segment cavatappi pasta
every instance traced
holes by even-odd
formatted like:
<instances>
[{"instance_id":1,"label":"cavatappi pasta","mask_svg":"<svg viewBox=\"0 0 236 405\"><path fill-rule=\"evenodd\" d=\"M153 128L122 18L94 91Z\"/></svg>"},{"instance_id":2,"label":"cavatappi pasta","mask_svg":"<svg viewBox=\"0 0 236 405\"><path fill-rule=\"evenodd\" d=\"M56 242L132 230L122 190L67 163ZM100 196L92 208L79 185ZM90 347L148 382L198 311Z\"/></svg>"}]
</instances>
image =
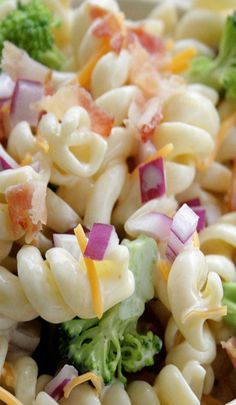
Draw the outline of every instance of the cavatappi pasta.
<instances>
[{"instance_id":1,"label":"cavatappi pasta","mask_svg":"<svg viewBox=\"0 0 236 405\"><path fill-rule=\"evenodd\" d=\"M3 0L0 4L0 53L1 61L0 84L0 403L11 405L222 405L234 403L236 396L235 376L236 362L236 100L235 80L236 0L153 0L145 3L147 11L144 19L135 19L144 5L143 1L87 0L26 0L22 6L14 0ZM20 27L25 18L26 26Z\"/></svg>"}]
</instances>

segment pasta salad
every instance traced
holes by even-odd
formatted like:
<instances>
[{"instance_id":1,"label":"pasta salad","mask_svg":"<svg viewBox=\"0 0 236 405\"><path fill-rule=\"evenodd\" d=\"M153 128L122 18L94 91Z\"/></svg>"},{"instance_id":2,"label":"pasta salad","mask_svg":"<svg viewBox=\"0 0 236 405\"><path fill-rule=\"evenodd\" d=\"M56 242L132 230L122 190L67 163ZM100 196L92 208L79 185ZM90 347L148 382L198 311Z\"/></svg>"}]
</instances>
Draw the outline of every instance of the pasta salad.
<instances>
[{"instance_id":1,"label":"pasta salad","mask_svg":"<svg viewBox=\"0 0 236 405\"><path fill-rule=\"evenodd\" d=\"M115 0L86 0L77 5L65 0L0 0L0 7L0 374L0 403L11 405L223 405L236 403L235 371L236 367L236 45L236 0L157 1L145 19L135 21L128 18ZM130 2L133 12L137 4Z\"/></svg>"}]
</instances>

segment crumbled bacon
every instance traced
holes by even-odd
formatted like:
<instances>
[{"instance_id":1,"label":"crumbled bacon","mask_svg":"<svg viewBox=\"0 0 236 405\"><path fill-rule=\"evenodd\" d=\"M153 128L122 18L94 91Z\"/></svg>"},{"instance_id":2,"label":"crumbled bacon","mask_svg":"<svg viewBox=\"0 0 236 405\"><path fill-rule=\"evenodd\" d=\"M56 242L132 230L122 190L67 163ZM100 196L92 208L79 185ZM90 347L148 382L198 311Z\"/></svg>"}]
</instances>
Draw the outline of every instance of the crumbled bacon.
<instances>
[{"instance_id":1,"label":"crumbled bacon","mask_svg":"<svg viewBox=\"0 0 236 405\"><path fill-rule=\"evenodd\" d=\"M221 342L222 348L226 350L227 354L231 361L235 369L236 369L236 336L232 337L226 342Z\"/></svg>"},{"instance_id":2,"label":"crumbled bacon","mask_svg":"<svg viewBox=\"0 0 236 405\"><path fill-rule=\"evenodd\" d=\"M130 73L129 74L130 83L136 85L150 97L157 94L160 86L160 78L158 73L155 67L152 63L150 56L146 50L139 44L140 43L136 41L129 45L129 49L131 57Z\"/></svg>"},{"instance_id":3,"label":"crumbled bacon","mask_svg":"<svg viewBox=\"0 0 236 405\"><path fill-rule=\"evenodd\" d=\"M116 14L108 13L100 20L93 30L93 35L101 39L109 41L111 49L118 53L119 53L126 41L127 32L124 23L124 19L122 14Z\"/></svg>"},{"instance_id":4,"label":"crumbled bacon","mask_svg":"<svg viewBox=\"0 0 236 405\"><path fill-rule=\"evenodd\" d=\"M105 111L96 105L88 91L76 84L70 84L62 87L55 93L51 96L43 97L41 101L37 105L37 109L52 113L56 116L58 120L62 120L64 115L68 109L77 105L83 107L88 113L90 117L91 123L91 129L95 132L105 137L106 137L110 134L114 121L114 119L108 115Z\"/></svg>"},{"instance_id":5,"label":"crumbled bacon","mask_svg":"<svg viewBox=\"0 0 236 405\"><path fill-rule=\"evenodd\" d=\"M137 39L140 44L148 53L153 54L159 53L163 53L165 49L164 43L162 39L156 36L152 35L145 31L142 27L137 27L139 28L134 28L129 31L129 40L131 43L134 42L134 39Z\"/></svg>"},{"instance_id":6,"label":"crumbled bacon","mask_svg":"<svg viewBox=\"0 0 236 405\"><path fill-rule=\"evenodd\" d=\"M89 13L90 17L92 20L96 20L97 18L101 18L105 16L108 12L108 11L96 5L89 5Z\"/></svg>"},{"instance_id":7,"label":"crumbled bacon","mask_svg":"<svg viewBox=\"0 0 236 405\"><path fill-rule=\"evenodd\" d=\"M128 119L126 122L128 126L135 128L138 134L138 138L143 142L148 141L152 136L158 125L163 117L162 112L162 106L159 98L155 97L149 99L145 99L145 97L139 92L136 97L131 104L128 113Z\"/></svg>"},{"instance_id":8,"label":"crumbled bacon","mask_svg":"<svg viewBox=\"0 0 236 405\"><path fill-rule=\"evenodd\" d=\"M95 132L105 137L109 136L110 133L114 122L114 119L111 117L103 110L95 104L89 92L82 88L78 88L78 95L79 105L86 109L90 116L91 122L91 129Z\"/></svg>"},{"instance_id":9,"label":"crumbled bacon","mask_svg":"<svg viewBox=\"0 0 236 405\"><path fill-rule=\"evenodd\" d=\"M22 236L22 233L25 233L25 240L27 244L33 241L37 233L42 229L42 225L47 223L47 215L45 201L47 184L41 181L34 180L28 182L8 187L6 191L6 200L8 204L8 209L13 231L16 237L17 238Z\"/></svg>"}]
</instances>

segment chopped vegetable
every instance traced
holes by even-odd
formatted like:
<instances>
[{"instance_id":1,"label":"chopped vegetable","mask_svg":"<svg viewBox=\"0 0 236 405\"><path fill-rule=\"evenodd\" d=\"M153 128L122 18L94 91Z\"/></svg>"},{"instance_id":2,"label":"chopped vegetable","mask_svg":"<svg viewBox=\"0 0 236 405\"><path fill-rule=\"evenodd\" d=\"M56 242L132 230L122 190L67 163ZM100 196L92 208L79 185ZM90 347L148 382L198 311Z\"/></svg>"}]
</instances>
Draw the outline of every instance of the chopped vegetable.
<instances>
[{"instance_id":1,"label":"chopped vegetable","mask_svg":"<svg viewBox=\"0 0 236 405\"><path fill-rule=\"evenodd\" d=\"M141 199L143 203L144 203L154 198L160 197L165 193L166 189L165 178L164 167L164 163L162 158L158 158L150 162L143 164L139 166L139 177L140 181Z\"/></svg>"},{"instance_id":2,"label":"chopped vegetable","mask_svg":"<svg viewBox=\"0 0 236 405\"><path fill-rule=\"evenodd\" d=\"M54 378L46 385L45 390L49 395L57 401L59 401L64 395L64 389L69 382L73 379L78 376L78 373L76 369L72 366L66 364Z\"/></svg>"},{"instance_id":3,"label":"chopped vegetable","mask_svg":"<svg viewBox=\"0 0 236 405\"><path fill-rule=\"evenodd\" d=\"M191 69L187 72L187 76L192 82L203 83L212 87L213 87L220 92L224 92L227 97L235 99L236 97L236 10L232 15L228 16L225 23L222 36L219 47L219 52L215 59L204 56L200 56L193 59Z\"/></svg>"},{"instance_id":4,"label":"chopped vegetable","mask_svg":"<svg viewBox=\"0 0 236 405\"><path fill-rule=\"evenodd\" d=\"M64 57L54 43L53 30L59 22L54 19L47 7L39 0L31 0L28 4L22 4L19 0L16 10L11 11L1 22L0 29L0 55L3 51L4 41L9 41L28 52L31 57L47 66L60 70L62 68L64 61Z\"/></svg>"},{"instance_id":5,"label":"chopped vegetable","mask_svg":"<svg viewBox=\"0 0 236 405\"><path fill-rule=\"evenodd\" d=\"M99 224L95 223L92 228L90 232L88 242L83 256L90 258L94 260L102 260L113 250L118 246L119 240L115 230L114 226L107 224Z\"/></svg>"},{"instance_id":6,"label":"chopped vegetable","mask_svg":"<svg viewBox=\"0 0 236 405\"><path fill-rule=\"evenodd\" d=\"M125 225L125 229L127 233L133 236L137 236L142 233L157 240L167 240L169 236L172 223L172 218L171 218L164 214L156 212L149 212L140 216L131 216L128 220Z\"/></svg>"},{"instance_id":7,"label":"chopped vegetable","mask_svg":"<svg viewBox=\"0 0 236 405\"><path fill-rule=\"evenodd\" d=\"M168 243L166 253L167 258L172 261L174 260L176 256L180 253L189 242L192 242L192 238L197 227L198 222L199 218L191 208L187 204L183 204L179 209L174 216L170 231L170 235L168 239Z\"/></svg>"},{"instance_id":8,"label":"chopped vegetable","mask_svg":"<svg viewBox=\"0 0 236 405\"><path fill-rule=\"evenodd\" d=\"M227 307L227 314L224 318L224 321L228 324L235 329L236 329L236 283L234 282L227 282L223 283L223 289L224 293L223 302Z\"/></svg>"},{"instance_id":9,"label":"chopped vegetable","mask_svg":"<svg viewBox=\"0 0 236 405\"><path fill-rule=\"evenodd\" d=\"M130 262L129 267L135 278L135 292L131 297L107 311L103 316L101 320L94 319L88 320L76 319L66 322L61 325L61 338L60 347L62 354L82 372L91 371L103 378L105 383L109 383L115 376L123 382L127 381L122 372L136 372L144 367L154 363L154 355L160 351L161 347L161 340L150 331L144 335L139 333L137 329L137 323L144 310L145 303L153 297L154 293L152 278L152 274L157 257L156 244L153 240L144 236L132 241L123 240L123 244L128 247L130 256Z\"/></svg>"},{"instance_id":10,"label":"chopped vegetable","mask_svg":"<svg viewBox=\"0 0 236 405\"><path fill-rule=\"evenodd\" d=\"M39 113L38 111L33 109L32 104L40 99L43 95L43 87L40 82L24 80L17 80L12 98L10 117L10 123L12 128L18 123L23 120L28 121L31 126L36 126L38 121Z\"/></svg>"}]
</instances>

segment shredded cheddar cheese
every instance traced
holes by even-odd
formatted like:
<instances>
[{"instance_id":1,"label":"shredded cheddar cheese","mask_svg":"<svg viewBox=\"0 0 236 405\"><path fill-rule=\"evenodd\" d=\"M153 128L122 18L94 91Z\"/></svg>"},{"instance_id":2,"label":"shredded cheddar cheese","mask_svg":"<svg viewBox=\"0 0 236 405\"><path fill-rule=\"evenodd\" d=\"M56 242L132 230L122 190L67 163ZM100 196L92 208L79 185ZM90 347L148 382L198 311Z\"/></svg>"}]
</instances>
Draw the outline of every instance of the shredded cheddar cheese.
<instances>
[{"instance_id":1,"label":"shredded cheddar cheese","mask_svg":"<svg viewBox=\"0 0 236 405\"><path fill-rule=\"evenodd\" d=\"M212 163L214 161L221 146L223 141L230 130L230 129L234 127L236 123L236 111L229 116L229 117L224 120L223 121L220 127L219 131L217 135L215 147L210 157L204 161L202 162L201 162L197 160L196 162L196 166L199 171L203 171L207 169Z\"/></svg>"},{"instance_id":2,"label":"shredded cheddar cheese","mask_svg":"<svg viewBox=\"0 0 236 405\"><path fill-rule=\"evenodd\" d=\"M102 317L103 311L103 307L99 280L95 266L93 260L89 258L84 257L84 261L87 271L89 281L91 289L93 300L94 310L96 314L99 319ZM80 223L74 230L74 232L77 238L82 254L84 253L86 247L87 241L82 227Z\"/></svg>"},{"instance_id":3,"label":"shredded cheddar cheese","mask_svg":"<svg viewBox=\"0 0 236 405\"><path fill-rule=\"evenodd\" d=\"M15 384L15 379L12 367L11 366L8 362L5 362L4 364L2 373L1 378L6 386L11 387L13 388Z\"/></svg>"},{"instance_id":4,"label":"shredded cheddar cheese","mask_svg":"<svg viewBox=\"0 0 236 405\"><path fill-rule=\"evenodd\" d=\"M7 404L8 405L25 405L14 396L9 392L8 391L1 387L0 388L0 400Z\"/></svg>"},{"instance_id":5,"label":"shredded cheddar cheese","mask_svg":"<svg viewBox=\"0 0 236 405\"><path fill-rule=\"evenodd\" d=\"M68 398L72 390L77 386L83 383L91 380L97 392L98 396L100 396L103 388L103 382L102 378L96 375L96 374L92 372L88 372L80 376L74 378L65 386L64 391L64 397L67 398Z\"/></svg>"},{"instance_id":6,"label":"shredded cheddar cheese","mask_svg":"<svg viewBox=\"0 0 236 405\"><path fill-rule=\"evenodd\" d=\"M166 282L168 281L168 277L171 269L171 264L166 260L160 260L157 264L158 267L163 277Z\"/></svg>"},{"instance_id":7,"label":"shredded cheddar cheese","mask_svg":"<svg viewBox=\"0 0 236 405\"><path fill-rule=\"evenodd\" d=\"M193 239L193 245L194 247L199 249L200 248L200 244L199 237L197 231L195 231L193 235L192 241Z\"/></svg>"},{"instance_id":8,"label":"shredded cheddar cheese","mask_svg":"<svg viewBox=\"0 0 236 405\"><path fill-rule=\"evenodd\" d=\"M36 143L40 149L41 148L46 154L49 152L49 145L46 139L42 138L41 136L37 135L35 139L36 139Z\"/></svg>"},{"instance_id":9,"label":"shredded cheddar cheese","mask_svg":"<svg viewBox=\"0 0 236 405\"><path fill-rule=\"evenodd\" d=\"M193 310L184 315L182 321L184 323L187 321L191 320L191 318L195 317L199 318L203 317L203 318L211 316L217 316L222 317L227 315L227 307L226 305L218 308L214 308L209 310Z\"/></svg>"},{"instance_id":10,"label":"shredded cheddar cheese","mask_svg":"<svg viewBox=\"0 0 236 405\"><path fill-rule=\"evenodd\" d=\"M189 48L185 49L185 50L180 52L173 56L173 57L169 66L169 70L173 73L178 74L176 73L180 73L184 71L189 67L191 59L198 54L196 48L192 47Z\"/></svg>"},{"instance_id":11,"label":"shredded cheddar cheese","mask_svg":"<svg viewBox=\"0 0 236 405\"><path fill-rule=\"evenodd\" d=\"M102 41L104 42L101 48L97 52L93 54L87 63L79 73L78 75L78 79L81 87L83 87L87 89L89 89L90 85L91 77L93 70L99 59L104 55L110 51L110 47L108 42L106 41Z\"/></svg>"},{"instance_id":12,"label":"shredded cheddar cheese","mask_svg":"<svg viewBox=\"0 0 236 405\"><path fill-rule=\"evenodd\" d=\"M32 155L29 153L27 153L23 159L20 164L22 166L28 165L32 163Z\"/></svg>"}]
</instances>

